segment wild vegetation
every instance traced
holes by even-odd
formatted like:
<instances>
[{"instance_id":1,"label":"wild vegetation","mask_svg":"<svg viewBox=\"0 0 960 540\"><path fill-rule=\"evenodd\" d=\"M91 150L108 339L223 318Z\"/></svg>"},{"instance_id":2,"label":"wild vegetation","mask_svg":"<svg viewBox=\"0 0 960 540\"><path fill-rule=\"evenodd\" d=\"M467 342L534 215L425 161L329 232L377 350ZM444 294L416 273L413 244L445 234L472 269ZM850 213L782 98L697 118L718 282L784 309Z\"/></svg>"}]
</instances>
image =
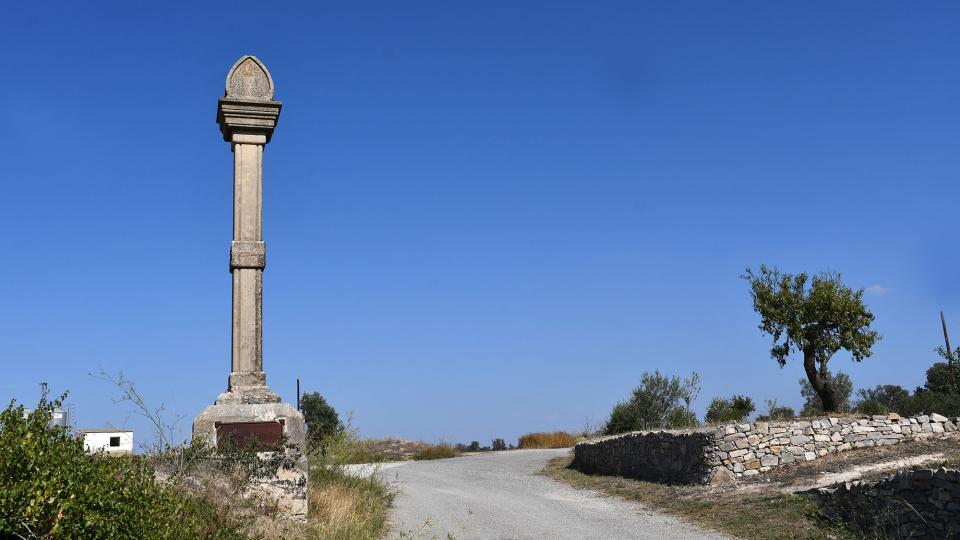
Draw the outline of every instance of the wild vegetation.
<instances>
[{"instance_id":1,"label":"wild vegetation","mask_svg":"<svg viewBox=\"0 0 960 540\"><path fill-rule=\"evenodd\" d=\"M198 441L172 444L175 422L166 420L163 407L149 408L130 380L101 373L100 377L121 389L120 401L128 401L156 428L155 443L138 455L117 457L86 453L82 442L67 429L48 425L53 410L61 401L41 401L31 414L25 416L23 407L12 403L0 415L0 538L131 538L144 539L215 538L220 539L263 538L374 539L385 534L388 510L394 494L380 476L362 478L349 474L343 465L363 451L355 430L336 421L337 429L314 439L310 449L309 520L305 525L278 519L277 508L258 499L243 496L250 479L268 469L275 469L286 453L257 454L257 447L212 449Z\"/></svg>"},{"instance_id":2,"label":"wild vegetation","mask_svg":"<svg viewBox=\"0 0 960 540\"><path fill-rule=\"evenodd\" d=\"M756 407L753 401L749 396L735 395L728 399L720 398L714 398L708 406L705 416L705 422L711 424L717 424L731 422L739 422L743 420L755 411Z\"/></svg>"},{"instance_id":3,"label":"wild vegetation","mask_svg":"<svg viewBox=\"0 0 960 540\"><path fill-rule=\"evenodd\" d=\"M562 431L554 432L541 432L529 433L521 436L518 441L518 448L523 449L551 449L572 447L581 437Z\"/></svg>"},{"instance_id":4,"label":"wild vegetation","mask_svg":"<svg viewBox=\"0 0 960 540\"><path fill-rule=\"evenodd\" d=\"M694 427L698 424L696 416L690 407L700 392L700 377L695 371L689 377L682 380L678 376L666 377L656 370L652 373L643 372L640 385L633 390L628 400L615 405L603 430L606 435L640 430L671 429Z\"/></svg>"},{"instance_id":5,"label":"wild vegetation","mask_svg":"<svg viewBox=\"0 0 960 540\"><path fill-rule=\"evenodd\" d=\"M159 483L149 462L139 457L113 457L86 454L82 442L63 428L48 426L54 410L65 396L51 402L43 400L26 416L23 406L11 402L0 414L0 537L21 538L244 538L248 520L225 510L218 502L183 490L175 483Z\"/></svg>"},{"instance_id":6,"label":"wild vegetation","mask_svg":"<svg viewBox=\"0 0 960 540\"><path fill-rule=\"evenodd\" d=\"M846 372L828 370L828 363L837 351L845 350L858 362L868 358L880 336L871 326L875 317L863 303L863 290L854 290L844 284L840 274L829 272L812 275L782 273L762 265L757 273L749 269L740 277L749 283L753 308L761 317L760 330L774 338L770 353L782 368L793 353L802 356L805 377L799 380L803 404L799 412L800 417L820 416L826 413L884 414L894 412L907 416L934 412L953 417L960 416L960 347L952 351L940 346L936 351L943 361L935 362L927 371L925 384L912 393L898 385L886 384L854 391L854 383ZM655 372L643 372L640 383L626 400L615 405L601 431L606 435L634 431L696 427L699 423L691 405L700 392L699 377L696 373L685 379ZM753 399L747 395L735 394L729 398L715 397L707 407L704 422L714 424L745 421L757 410ZM774 400L766 400L766 412L756 415L755 420L787 420L797 416L795 410Z\"/></svg>"}]
</instances>

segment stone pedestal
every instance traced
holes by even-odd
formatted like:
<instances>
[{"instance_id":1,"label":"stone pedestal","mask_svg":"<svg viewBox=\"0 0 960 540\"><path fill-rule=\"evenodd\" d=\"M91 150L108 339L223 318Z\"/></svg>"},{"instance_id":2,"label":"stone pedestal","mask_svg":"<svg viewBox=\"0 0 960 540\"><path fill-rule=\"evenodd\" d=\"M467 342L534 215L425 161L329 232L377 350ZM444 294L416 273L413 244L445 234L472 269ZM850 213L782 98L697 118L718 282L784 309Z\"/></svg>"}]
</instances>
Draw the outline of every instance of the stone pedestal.
<instances>
[{"instance_id":1,"label":"stone pedestal","mask_svg":"<svg viewBox=\"0 0 960 540\"><path fill-rule=\"evenodd\" d=\"M283 423L283 434L290 447L271 452L262 452L257 455L267 463L277 462L262 475L252 478L244 492L244 497L252 497L277 508L280 514L291 521L306 521L308 511L308 462L305 452L305 426L302 414L289 404L285 403L217 403L203 409L193 422L193 435L195 440L201 440L214 448L217 444L217 426L223 424L244 424L252 422L268 422L277 421Z\"/></svg>"},{"instance_id":2,"label":"stone pedestal","mask_svg":"<svg viewBox=\"0 0 960 540\"><path fill-rule=\"evenodd\" d=\"M226 390L218 396L214 404L204 409L193 421L193 437L218 447L218 431L252 433L256 423L264 423L274 435L281 431L288 448L262 453L265 459L281 461L286 464L253 481L248 491L251 496L257 494L275 499L276 506L291 519L306 520L307 500L307 462L305 454L305 426L303 416L291 404L281 403L281 398L268 387L263 366L262 343L262 275L265 268L266 250L262 234L262 163L264 148L271 138L279 117L282 103L273 100L274 87L272 78L261 61L252 56L244 56L235 63L228 74L225 96L218 101L217 118L224 140L230 143L234 158L234 198L233 239L230 246L230 271L232 275L232 322L231 367Z\"/></svg>"}]
</instances>

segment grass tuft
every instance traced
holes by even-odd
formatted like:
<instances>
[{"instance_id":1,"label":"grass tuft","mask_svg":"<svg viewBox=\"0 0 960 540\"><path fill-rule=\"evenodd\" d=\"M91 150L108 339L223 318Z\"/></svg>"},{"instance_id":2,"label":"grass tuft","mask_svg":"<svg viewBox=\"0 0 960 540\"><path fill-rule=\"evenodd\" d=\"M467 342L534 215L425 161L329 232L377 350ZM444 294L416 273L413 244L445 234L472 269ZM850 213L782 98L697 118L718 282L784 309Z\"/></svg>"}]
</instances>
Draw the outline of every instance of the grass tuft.
<instances>
[{"instance_id":1,"label":"grass tuft","mask_svg":"<svg viewBox=\"0 0 960 540\"><path fill-rule=\"evenodd\" d=\"M523 449L548 449L567 448L571 447L582 438L563 431L557 431L552 433L542 432L529 433L520 437L518 443L518 448Z\"/></svg>"},{"instance_id":2,"label":"grass tuft","mask_svg":"<svg viewBox=\"0 0 960 540\"><path fill-rule=\"evenodd\" d=\"M428 445L412 456L412 460L430 460L451 458L459 456L461 453L452 446L446 443L443 443L435 445Z\"/></svg>"}]
</instances>

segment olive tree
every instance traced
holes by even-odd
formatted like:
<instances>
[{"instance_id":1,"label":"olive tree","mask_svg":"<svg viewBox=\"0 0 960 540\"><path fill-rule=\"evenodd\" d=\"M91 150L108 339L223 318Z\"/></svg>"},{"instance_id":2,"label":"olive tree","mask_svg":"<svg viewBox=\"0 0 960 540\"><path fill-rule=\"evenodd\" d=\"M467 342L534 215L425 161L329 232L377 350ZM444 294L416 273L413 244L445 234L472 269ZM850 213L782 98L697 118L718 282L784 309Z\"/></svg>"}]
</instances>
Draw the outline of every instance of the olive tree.
<instances>
[{"instance_id":1,"label":"olive tree","mask_svg":"<svg viewBox=\"0 0 960 540\"><path fill-rule=\"evenodd\" d=\"M780 272L762 265L757 273L748 268L741 277L750 283L754 310L761 316L760 330L773 338L771 357L784 367L790 354L795 351L802 354L804 371L811 386L821 401L824 411L837 412L841 407L841 400L827 366L834 354L841 349L848 351L854 361L860 362L872 354L871 348L880 339L880 335L870 328L875 316L864 306L863 289L853 290L842 282L840 273L825 272L810 276L805 273L793 275Z\"/></svg>"}]
</instances>

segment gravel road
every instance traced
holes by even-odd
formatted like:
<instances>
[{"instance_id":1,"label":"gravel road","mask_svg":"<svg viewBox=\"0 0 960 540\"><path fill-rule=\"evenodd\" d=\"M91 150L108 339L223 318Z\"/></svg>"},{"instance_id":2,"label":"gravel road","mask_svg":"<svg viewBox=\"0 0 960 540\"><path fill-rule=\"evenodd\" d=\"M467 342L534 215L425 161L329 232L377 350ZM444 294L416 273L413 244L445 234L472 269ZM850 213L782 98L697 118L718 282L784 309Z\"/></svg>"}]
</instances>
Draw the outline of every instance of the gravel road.
<instances>
[{"instance_id":1,"label":"gravel road","mask_svg":"<svg viewBox=\"0 0 960 540\"><path fill-rule=\"evenodd\" d=\"M516 450L503 452L494 452L443 460L391 463L383 466L380 473L400 491L396 499L391 522L391 538L446 539L466 540L473 539L722 539L722 535L700 531L671 517L658 514L636 504L567 486L537 474L551 458L566 454L570 450Z\"/></svg>"}]
</instances>

